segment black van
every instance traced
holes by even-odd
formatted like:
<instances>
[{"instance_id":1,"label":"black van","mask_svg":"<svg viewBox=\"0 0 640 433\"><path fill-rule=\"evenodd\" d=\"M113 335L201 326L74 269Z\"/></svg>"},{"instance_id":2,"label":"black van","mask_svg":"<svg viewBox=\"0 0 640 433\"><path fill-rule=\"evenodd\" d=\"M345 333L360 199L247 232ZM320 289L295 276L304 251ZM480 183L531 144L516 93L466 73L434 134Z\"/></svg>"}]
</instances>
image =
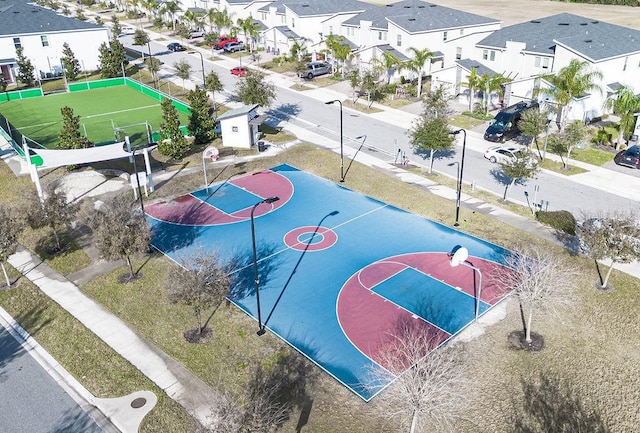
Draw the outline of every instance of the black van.
<instances>
[{"instance_id":1,"label":"black van","mask_svg":"<svg viewBox=\"0 0 640 433\"><path fill-rule=\"evenodd\" d=\"M537 109L539 106L537 102L533 101L528 103L523 101L508 107L500 111L491 122L484 134L484 139L488 141L497 142L504 142L507 140L512 138L520 133L520 131L517 125L523 112L530 109Z\"/></svg>"}]
</instances>

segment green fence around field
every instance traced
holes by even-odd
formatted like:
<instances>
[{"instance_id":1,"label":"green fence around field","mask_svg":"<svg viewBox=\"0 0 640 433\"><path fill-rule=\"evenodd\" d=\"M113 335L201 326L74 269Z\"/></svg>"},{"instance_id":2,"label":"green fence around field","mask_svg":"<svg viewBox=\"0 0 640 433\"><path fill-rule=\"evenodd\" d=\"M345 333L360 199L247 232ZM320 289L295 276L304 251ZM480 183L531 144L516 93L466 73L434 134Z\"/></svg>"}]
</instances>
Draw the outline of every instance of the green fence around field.
<instances>
[{"instance_id":1,"label":"green fence around field","mask_svg":"<svg viewBox=\"0 0 640 433\"><path fill-rule=\"evenodd\" d=\"M164 99L170 99L172 103L177 110L189 115L191 114L190 107L186 104L173 98L146 85L134 80L127 77L125 80L125 84L130 87L137 91L155 99L161 101Z\"/></svg>"},{"instance_id":2,"label":"green fence around field","mask_svg":"<svg viewBox=\"0 0 640 433\"><path fill-rule=\"evenodd\" d=\"M100 80L72 83L68 85L68 90L70 93L80 91L92 90L110 87L119 86L125 85L125 79L121 77L105 79Z\"/></svg>"},{"instance_id":3,"label":"green fence around field","mask_svg":"<svg viewBox=\"0 0 640 433\"><path fill-rule=\"evenodd\" d=\"M68 84L68 92L74 92L104 88L125 85L137 91L158 101L162 101L164 99L170 99L177 110L189 115L192 114L188 105L169 96L131 78L127 77L120 77L114 78Z\"/></svg>"},{"instance_id":4,"label":"green fence around field","mask_svg":"<svg viewBox=\"0 0 640 433\"><path fill-rule=\"evenodd\" d=\"M43 95L41 88L33 88L29 89L5 92L0 94L0 101L6 102L16 100L26 99L31 98L42 97Z\"/></svg>"}]
</instances>

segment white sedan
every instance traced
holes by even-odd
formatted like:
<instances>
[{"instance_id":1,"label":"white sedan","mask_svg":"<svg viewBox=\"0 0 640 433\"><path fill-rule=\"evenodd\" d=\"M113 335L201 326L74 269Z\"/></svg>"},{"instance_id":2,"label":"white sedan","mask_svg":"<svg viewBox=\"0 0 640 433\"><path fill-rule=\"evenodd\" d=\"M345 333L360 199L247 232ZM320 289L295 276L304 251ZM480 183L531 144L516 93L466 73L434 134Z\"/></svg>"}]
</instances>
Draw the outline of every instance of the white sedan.
<instances>
[{"instance_id":1,"label":"white sedan","mask_svg":"<svg viewBox=\"0 0 640 433\"><path fill-rule=\"evenodd\" d=\"M525 153L529 154L532 167L538 163L537 159L530 152L525 146L512 146L492 146L487 149L484 154L484 157L493 163L507 164L512 162Z\"/></svg>"}]
</instances>

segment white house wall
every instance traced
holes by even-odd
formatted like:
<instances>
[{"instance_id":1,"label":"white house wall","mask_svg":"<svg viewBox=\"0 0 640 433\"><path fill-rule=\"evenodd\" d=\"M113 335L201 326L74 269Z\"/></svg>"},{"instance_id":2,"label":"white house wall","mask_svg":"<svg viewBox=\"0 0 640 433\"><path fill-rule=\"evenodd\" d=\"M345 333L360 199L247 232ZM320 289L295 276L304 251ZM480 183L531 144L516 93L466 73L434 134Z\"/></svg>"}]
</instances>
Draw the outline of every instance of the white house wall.
<instances>
[{"instance_id":1,"label":"white house wall","mask_svg":"<svg viewBox=\"0 0 640 433\"><path fill-rule=\"evenodd\" d=\"M80 63L81 68L92 71L98 69L100 64L98 47L104 42L108 42L108 32L106 28L77 32L46 33L34 35L14 35L0 38L0 52L6 58L17 57L13 38L19 36L24 55L32 62L36 75L41 71L45 73L52 72L53 67L61 65L62 52L64 42L68 43L76 58ZM41 36L46 36L49 46L43 47Z\"/></svg>"}]
</instances>

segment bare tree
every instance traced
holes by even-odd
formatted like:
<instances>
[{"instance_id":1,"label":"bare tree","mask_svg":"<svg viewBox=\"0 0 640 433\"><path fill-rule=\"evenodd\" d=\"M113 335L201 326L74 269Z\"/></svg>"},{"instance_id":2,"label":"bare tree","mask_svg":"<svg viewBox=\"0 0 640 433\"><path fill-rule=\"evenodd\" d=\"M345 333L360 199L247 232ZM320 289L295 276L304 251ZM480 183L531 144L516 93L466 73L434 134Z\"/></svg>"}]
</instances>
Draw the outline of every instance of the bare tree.
<instances>
[{"instance_id":1,"label":"bare tree","mask_svg":"<svg viewBox=\"0 0 640 433\"><path fill-rule=\"evenodd\" d=\"M96 246L105 259L110 260L125 259L129 269L128 281L133 281L138 277L138 273L134 270L131 259L133 255L148 251L149 245L150 233L145 218L134 210L129 197L125 195L119 195L107 201L96 211L89 212L85 217L87 224L93 229Z\"/></svg>"},{"instance_id":2,"label":"bare tree","mask_svg":"<svg viewBox=\"0 0 640 433\"><path fill-rule=\"evenodd\" d=\"M519 300L524 330L524 339L526 343L523 347L530 349L541 349L542 345L541 340L534 343L532 339L531 326L534 315L540 317L549 313L557 316L563 307L571 306L575 300L573 295L576 284L577 274L574 267L561 257L549 250L537 245L531 245L517 248L514 253L506 258L506 264L510 269L495 276L496 283L503 287L512 289Z\"/></svg>"},{"instance_id":3,"label":"bare tree","mask_svg":"<svg viewBox=\"0 0 640 433\"><path fill-rule=\"evenodd\" d=\"M378 396L379 401L387 410L389 415L400 417L404 428L408 428L409 432L424 431L453 431L453 419L463 413L462 405L466 398L464 374L465 369L461 361L464 357L461 352L461 347L450 345L434 349L440 341L422 329L410 323L400 325L379 353L378 365L371 369L372 388L378 388L385 383L394 382Z\"/></svg>"},{"instance_id":4,"label":"bare tree","mask_svg":"<svg viewBox=\"0 0 640 433\"><path fill-rule=\"evenodd\" d=\"M44 198L42 199L34 192L27 197L26 203L25 213L28 225L33 228L49 227L54 235L55 243L55 252L59 252L62 248L60 240L60 232L70 224L77 214L78 205L74 203L67 203L67 196L65 192L57 188L57 183L53 182L44 187Z\"/></svg>"},{"instance_id":5,"label":"bare tree","mask_svg":"<svg viewBox=\"0 0 640 433\"><path fill-rule=\"evenodd\" d=\"M607 288L609 279L616 263L629 263L640 258L640 229L639 216L637 212L610 212L610 213L587 218L578 228L577 232L582 252L596 261L596 267L599 260L611 260L611 264L604 278L600 274L600 287L603 289Z\"/></svg>"},{"instance_id":6,"label":"bare tree","mask_svg":"<svg viewBox=\"0 0 640 433\"><path fill-rule=\"evenodd\" d=\"M293 409L297 405L301 405L310 398L306 391L307 385L316 379L314 367L303 357L297 353L290 350L281 350L274 365L265 367L259 363L255 369L248 389L241 405L243 412L241 433L270 433L278 430L288 420Z\"/></svg>"},{"instance_id":7,"label":"bare tree","mask_svg":"<svg viewBox=\"0 0 640 433\"><path fill-rule=\"evenodd\" d=\"M4 204L0 204L0 263L6 283L7 287L10 287L11 285L5 266L7 259L16 252L18 245L17 237L24 227L24 221L18 217L17 212L12 208Z\"/></svg>"},{"instance_id":8,"label":"bare tree","mask_svg":"<svg viewBox=\"0 0 640 433\"><path fill-rule=\"evenodd\" d=\"M196 318L198 326L194 334L191 329L184 334L188 341L197 342L204 336L208 336L205 331L210 320L229 292L231 281L227 271L221 264L216 254L199 250L186 255L179 260L180 266L168 273L166 284L171 302L178 303L191 307L193 313ZM203 324L203 314L209 309L213 309L208 319Z\"/></svg>"}]
</instances>

